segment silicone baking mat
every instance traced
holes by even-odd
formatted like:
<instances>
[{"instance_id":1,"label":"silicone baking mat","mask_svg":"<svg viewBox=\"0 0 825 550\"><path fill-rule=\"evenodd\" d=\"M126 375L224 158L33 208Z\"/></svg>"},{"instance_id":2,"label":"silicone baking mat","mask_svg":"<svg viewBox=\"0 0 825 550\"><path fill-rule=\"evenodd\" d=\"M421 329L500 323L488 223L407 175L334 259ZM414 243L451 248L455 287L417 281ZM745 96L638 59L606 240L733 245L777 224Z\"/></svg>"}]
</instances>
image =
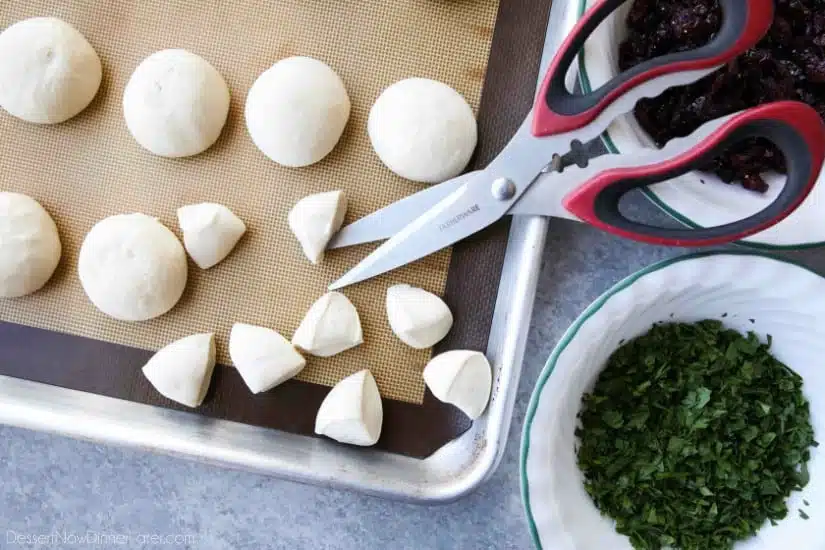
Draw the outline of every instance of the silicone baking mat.
<instances>
[{"instance_id":1,"label":"silicone baking mat","mask_svg":"<svg viewBox=\"0 0 825 550\"><path fill-rule=\"evenodd\" d=\"M287 212L303 195L339 188L346 189L351 202L350 221L417 190L418 186L391 175L372 152L365 129L369 107L384 87L404 77L421 76L445 81L463 94L474 108L478 107L492 33L471 30L494 28L497 0L442 2L428 0L304 1L217 0L161 1L3 1L0 26L37 14L57 16L75 25L91 42L103 60L107 78L94 105L76 119L57 127L36 127L5 116L0 119L2 188L29 194L42 203L58 222L67 257L53 285L34 297L3 305L3 319L151 350L195 332L215 331L221 363L229 363L226 341L233 322L243 322L275 328L289 338L312 302L324 293L327 285L366 254L364 247L335 252L319 267L312 266L303 256L286 223ZM147 323L129 324L106 318L85 297L76 274L76 254L85 234L98 220L117 213L142 212L156 217L177 232L176 209L186 204L208 201L225 204L247 223L250 231L232 256L220 266L204 272L191 264L189 289L180 304L166 316ZM184 48L204 57L225 76L233 97L230 119L219 143L203 155L183 160L164 160L141 149L126 130L121 107L123 89L133 69L148 54L166 48ZM281 168L258 151L246 132L243 115L244 97L257 76L280 58L305 54L325 61L341 75L351 96L354 111L346 133L331 157L308 169ZM406 269L345 291L361 313L366 343L349 353L326 359L311 358L298 379L329 385L362 368L371 368L385 397L420 403L425 392L420 372L430 352L410 350L393 335L386 320L383 297L387 285L404 281L442 295L449 265L449 252L444 252Z\"/></svg>"},{"instance_id":2,"label":"silicone baking mat","mask_svg":"<svg viewBox=\"0 0 825 550\"><path fill-rule=\"evenodd\" d=\"M0 4L0 29L28 16L56 16L74 24L95 47L104 64L104 82L94 103L76 118L57 126L31 126L0 112L0 189L26 193L38 200L56 218L65 253L54 279L41 291L24 299L0 301L0 373L125 399L178 408L152 391L138 370L153 351L180 337L203 331L217 332L220 363L229 364L226 341L232 322L244 322L273 327L289 338L310 305L332 281L372 250L369 246L332 252L320 267L305 261L285 222L289 207L308 193L345 188L350 197L350 221L421 188L396 177L383 167L372 151L365 131L369 107L385 86L415 75L442 80L457 89L478 112L483 85L486 97L479 116L480 140L476 164L489 161L517 127L532 99L550 0L501 4L494 0L294 1L85 1L7 0ZM299 378L257 397L248 392L234 369L219 366L200 414L310 434L314 412L331 384L364 367L373 371L385 400L385 430L379 448L423 457L470 426L467 420L426 393L420 373L431 352L410 350L394 337L385 318L384 295L388 285L403 281L443 295L457 317L453 331L440 348L485 349L507 235L506 224L497 226L446 251L408 267L345 290L361 314L366 344L329 359L310 358ZM184 298L170 313L150 322L131 324L111 320L90 305L77 279L76 258L84 236L97 221L113 214L139 212L154 215L179 235L174 211L181 205L210 200L227 205L246 222L250 230L227 261L205 272L190 263L190 279ZM209 60L223 75L233 92L229 121L218 143L203 155L183 160L161 159L141 149L130 136L121 115L122 90L136 64L154 51L171 47L188 49ZM315 166L298 170L279 167L254 148L243 123L243 100L256 77L280 58L305 54L326 61L345 81L354 107L343 139L330 156Z\"/></svg>"}]
</instances>

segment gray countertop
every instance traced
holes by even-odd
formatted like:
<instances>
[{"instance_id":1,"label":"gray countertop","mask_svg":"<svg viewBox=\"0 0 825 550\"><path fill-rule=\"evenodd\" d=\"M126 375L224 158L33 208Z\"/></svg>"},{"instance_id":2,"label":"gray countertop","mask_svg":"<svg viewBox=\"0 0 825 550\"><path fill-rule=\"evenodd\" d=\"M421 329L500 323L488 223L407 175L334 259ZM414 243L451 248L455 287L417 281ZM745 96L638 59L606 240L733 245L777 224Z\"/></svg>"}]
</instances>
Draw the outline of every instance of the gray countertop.
<instances>
[{"instance_id":1,"label":"gray countertop","mask_svg":"<svg viewBox=\"0 0 825 550\"><path fill-rule=\"evenodd\" d=\"M371 497L296 484L129 449L114 448L0 426L0 462L3 466L0 496L0 548L118 548L295 549L355 548L498 549L531 547L519 493L518 450L525 411L533 385L548 355L565 329L589 303L618 280L653 262L686 252L626 242L573 222L557 221L551 225L509 443L502 464L493 477L474 494L453 504L431 508L379 500ZM792 255L821 270L825 267L825 252L810 250ZM56 535L67 538L42 539L42 545L18 544L25 536ZM661 220L643 201L635 200L631 206ZM70 537L87 537L86 542Z\"/></svg>"}]
</instances>

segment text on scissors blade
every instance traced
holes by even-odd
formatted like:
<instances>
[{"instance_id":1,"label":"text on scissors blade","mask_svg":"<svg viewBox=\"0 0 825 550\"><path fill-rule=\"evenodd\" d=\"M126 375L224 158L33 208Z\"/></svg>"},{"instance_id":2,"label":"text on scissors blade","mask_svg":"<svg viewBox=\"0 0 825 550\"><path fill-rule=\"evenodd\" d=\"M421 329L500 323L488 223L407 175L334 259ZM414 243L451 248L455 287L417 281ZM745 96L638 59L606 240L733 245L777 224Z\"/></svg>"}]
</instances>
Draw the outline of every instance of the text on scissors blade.
<instances>
[{"instance_id":1,"label":"text on scissors blade","mask_svg":"<svg viewBox=\"0 0 825 550\"><path fill-rule=\"evenodd\" d=\"M480 211L480 208L478 204L474 204L466 210L458 214L452 218L443 223L438 226L439 230L442 231L446 230L472 215Z\"/></svg>"}]
</instances>

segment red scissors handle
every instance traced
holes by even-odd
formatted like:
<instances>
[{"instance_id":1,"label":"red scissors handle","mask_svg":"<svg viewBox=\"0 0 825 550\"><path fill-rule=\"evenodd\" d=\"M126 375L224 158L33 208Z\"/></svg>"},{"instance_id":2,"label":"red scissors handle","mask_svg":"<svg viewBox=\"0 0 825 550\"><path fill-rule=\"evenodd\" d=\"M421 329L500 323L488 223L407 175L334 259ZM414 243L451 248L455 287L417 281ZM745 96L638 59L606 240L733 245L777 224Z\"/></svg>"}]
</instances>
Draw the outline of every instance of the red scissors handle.
<instances>
[{"instance_id":1,"label":"red scissors handle","mask_svg":"<svg viewBox=\"0 0 825 550\"><path fill-rule=\"evenodd\" d=\"M825 160L825 125L816 110L804 103L788 101L781 101L754 108L735 115L685 153L654 164L648 164L627 168L614 168L603 171L566 196L563 203L568 210L584 221L619 236L648 243L675 246L704 246L721 244L744 238L766 229L786 218L804 201L816 183ZM673 229L651 226L630 220L619 212L619 203L623 195L632 190L672 179L690 171L699 169L738 142L755 137L767 138L784 153L787 167L787 180L778 197L763 210L748 218L728 224L709 228L689 229Z\"/></svg>"},{"instance_id":2,"label":"red scissors handle","mask_svg":"<svg viewBox=\"0 0 825 550\"><path fill-rule=\"evenodd\" d=\"M701 48L667 55L644 62L617 76L597 90L583 95L573 95L565 87L565 75L589 37L604 20L627 0L598 0L579 21L562 45L550 67L543 83L534 111L533 133L537 138L577 130L591 123L616 100L634 88L657 77L675 73L715 68L724 64L753 46L765 35L773 22L774 8L773 0L720 0L723 16L723 25L713 41Z\"/></svg>"}]
</instances>

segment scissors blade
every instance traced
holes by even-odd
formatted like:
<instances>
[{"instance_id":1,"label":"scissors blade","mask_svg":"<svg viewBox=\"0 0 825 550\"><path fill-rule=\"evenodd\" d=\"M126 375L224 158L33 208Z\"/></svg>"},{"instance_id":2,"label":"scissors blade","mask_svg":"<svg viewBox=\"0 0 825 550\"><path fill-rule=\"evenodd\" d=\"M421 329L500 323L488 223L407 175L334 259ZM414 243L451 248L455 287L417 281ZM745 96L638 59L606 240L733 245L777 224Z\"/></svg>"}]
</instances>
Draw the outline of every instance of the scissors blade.
<instances>
[{"instance_id":1,"label":"scissors blade","mask_svg":"<svg viewBox=\"0 0 825 550\"><path fill-rule=\"evenodd\" d=\"M401 231L404 227L469 181L478 172L471 172L457 177L440 184L432 186L391 204L342 228L327 245L327 249L341 248L375 241L387 239Z\"/></svg>"},{"instance_id":2,"label":"scissors blade","mask_svg":"<svg viewBox=\"0 0 825 550\"><path fill-rule=\"evenodd\" d=\"M404 227L349 272L330 286L328 290L336 290L368 279L410 263L451 245L485 228L506 214L511 205L496 199L489 191L490 174L485 171L476 173L463 185Z\"/></svg>"}]
</instances>

